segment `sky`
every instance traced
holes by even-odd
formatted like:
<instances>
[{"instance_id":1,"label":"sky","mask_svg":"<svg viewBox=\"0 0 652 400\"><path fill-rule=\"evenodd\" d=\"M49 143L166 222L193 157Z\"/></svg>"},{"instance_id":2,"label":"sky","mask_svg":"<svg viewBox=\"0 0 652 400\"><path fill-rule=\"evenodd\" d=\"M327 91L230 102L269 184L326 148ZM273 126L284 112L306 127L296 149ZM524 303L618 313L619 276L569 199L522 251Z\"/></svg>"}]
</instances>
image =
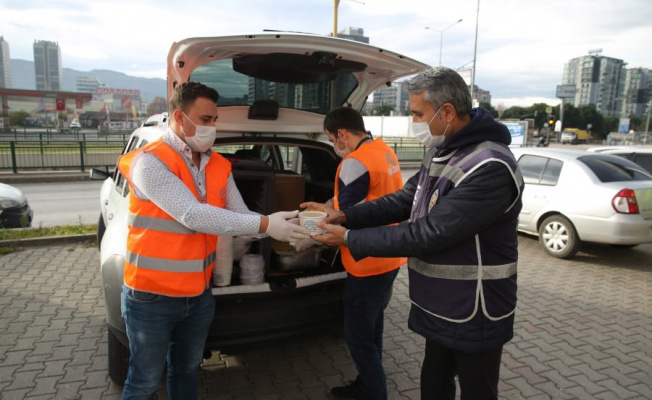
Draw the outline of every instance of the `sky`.
<instances>
[{"instance_id":1,"label":"sky","mask_svg":"<svg viewBox=\"0 0 652 400\"><path fill-rule=\"evenodd\" d=\"M555 97L556 86L562 83L564 64L573 58L583 56L594 50L601 50L602 56L625 60L629 68L652 68L652 0L646 0L353 0L340 0L337 21L338 31L348 27L362 28L371 45L394 51L434 66L441 64L454 69L476 65L475 84L482 89L491 91L493 107L529 106L541 102L556 106L559 102ZM10 45L10 58L33 61L33 44L35 40L57 41L61 49L63 67L81 71L104 69L122 72L132 76L166 78L166 59L171 44L184 38L250 33L267 29L330 35L334 24L334 0L211 0L170 1L166 0L113 0L109 2L89 0L0 0L0 34Z\"/></svg>"}]
</instances>

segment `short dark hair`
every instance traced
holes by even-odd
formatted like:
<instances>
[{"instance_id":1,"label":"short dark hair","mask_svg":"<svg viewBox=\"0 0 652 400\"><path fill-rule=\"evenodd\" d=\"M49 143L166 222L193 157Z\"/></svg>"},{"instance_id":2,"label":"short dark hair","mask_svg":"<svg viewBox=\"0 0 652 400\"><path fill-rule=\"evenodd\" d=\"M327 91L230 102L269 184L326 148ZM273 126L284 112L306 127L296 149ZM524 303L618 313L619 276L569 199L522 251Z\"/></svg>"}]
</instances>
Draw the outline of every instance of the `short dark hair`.
<instances>
[{"instance_id":1,"label":"short dark hair","mask_svg":"<svg viewBox=\"0 0 652 400\"><path fill-rule=\"evenodd\" d=\"M340 107L329 112L324 119L323 128L328 132L336 134L338 129L346 129L357 134L366 134L366 131L363 119L360 113L349 107Z\"/></svg>"},{"instance_id":2,"label":"short dark hair","mask_svg":"<svg viewBox=\"0 0 652 400\"><path fill-rule=\"evenodd\" d=\"M210 100L217 104L219 97L218 92L214 89L198 82L185 82L175 87L169 101L169 113L170 115L177 109L187 112L188 107L194 103L196 99L202 97Z\"/></svg>"}]
</instances>

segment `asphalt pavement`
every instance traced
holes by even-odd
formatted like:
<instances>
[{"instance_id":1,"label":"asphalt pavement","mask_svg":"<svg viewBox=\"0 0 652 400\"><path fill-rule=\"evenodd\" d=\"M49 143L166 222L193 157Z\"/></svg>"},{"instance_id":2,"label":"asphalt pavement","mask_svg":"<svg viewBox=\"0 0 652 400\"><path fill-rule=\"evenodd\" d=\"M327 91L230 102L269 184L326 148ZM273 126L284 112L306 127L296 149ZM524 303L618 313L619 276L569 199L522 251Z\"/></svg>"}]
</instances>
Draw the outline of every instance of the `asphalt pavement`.
<instances>
[{"instance_id":1,"label":"asphalt pavement","mask_svg":"<svg viewBox=\"0 0 652 400\"><path fill-rule=\"evenodd\" d=\"M652 244L623 249L606 246L585 246L573 260L557 260L547 255L533 237L520 236L519 295L514 339L504 347L499 387L500 399L651 399L652 394ZM109 381L107 366L107 338L98 251L93 242L51 244L39 243L0 257L0 399L90 399L120 399L121 387ZM240 354L216 354L199 369L200 399L326 399L326 390L354 378L354 367L342 336L321 334ZM387 375L390 400L419 398L420 368L425 342L406 327L409 306L407 270L401 269L394 286L394 294L386 312L383 359ZM165 388L161 388L161 399L167 399Z\"/></svg>"}]
</instances>

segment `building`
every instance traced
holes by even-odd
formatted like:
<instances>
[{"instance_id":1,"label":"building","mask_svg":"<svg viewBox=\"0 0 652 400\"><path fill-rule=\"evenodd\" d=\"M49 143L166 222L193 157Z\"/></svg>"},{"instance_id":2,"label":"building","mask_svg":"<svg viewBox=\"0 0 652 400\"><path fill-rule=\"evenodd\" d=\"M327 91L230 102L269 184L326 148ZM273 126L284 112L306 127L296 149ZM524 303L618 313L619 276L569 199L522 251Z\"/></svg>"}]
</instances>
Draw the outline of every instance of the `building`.
<instances>
[{"instance_id":1,"label":"building","mask_svg":"<svg viewBox=\"0 0 652 400\"><path fill-rule=\"evenodd\" d=\"M575 85L575 97L567 101L577 107L584 105L593 105L599 113L605 116L619 117L622 113L623 99L623 94L625 83L625 64L623 60L602 56L601 49L589 51L589 55L574 58L564 65L563 80L562 84Z\"/></svg>"},{"instance_id":2,"label":"building","mask_svg":"<svg viewBox=\"0 0 652 400\"><path fill-rule=\"evenodd\" d=\"M398 82L394 82L389 86L382 87L373 92L373 107L384 106L389 106L393 108L396 115L404 115L409 109L409 96L405 86L406 86L404 81L400 81Z\"/></svg>"},{"instance_id":3,"label":"building","mask_svg":"<svg viewBox=\"0 0 652 400\"><path fill-rule=\"evenodd\" d=\"M363 28L348 27L338 32L337 37L369 44L369 37L364 36L364 32Z\"/></svg>"},{"instance_id":4,"label":"building","mask_svg":"<svg viewBox=\"0 0 652 400\"><path fill-rule=\"evenodd\" d=\"M42 90L61 91L63 86L63 73L61 56L61 52L57 42L39 40L34 42L33 48L34 50L34 61L36 88L38 90Z\"/></svg>"},{"instance_id":5,"label":"building","mask_svg":"<svg viewBox=\"0 0 652 400\"><path fill-rule=\"evenodd\" d=\"M9 43L5 41L3 36L0 36L0 88L12 88L12 76Z\"/></svg>"},{"instance_id":6,"label":"building","mask_svg":"<svg viewBox=\"0 0 652 400\"><path fill-rule=\"evenodd\" d=\"M92 76L80 75L76 75L76 91L86 93L96 93L97 89L103 85L96 77Z\"/></svg>"},{"instance_id":7,"label":"building","mask_svg":"<svg viewBox=\"0 0 652 400\"><path fill-rule=\"evenodd\" d=\"M646 115L647 109L647 104L650 98L652 87L652 70L641 68L632 68L626 70L621 110L623 116L634 116L638 118L642 118Z\"/></svg>"}]
</instances>

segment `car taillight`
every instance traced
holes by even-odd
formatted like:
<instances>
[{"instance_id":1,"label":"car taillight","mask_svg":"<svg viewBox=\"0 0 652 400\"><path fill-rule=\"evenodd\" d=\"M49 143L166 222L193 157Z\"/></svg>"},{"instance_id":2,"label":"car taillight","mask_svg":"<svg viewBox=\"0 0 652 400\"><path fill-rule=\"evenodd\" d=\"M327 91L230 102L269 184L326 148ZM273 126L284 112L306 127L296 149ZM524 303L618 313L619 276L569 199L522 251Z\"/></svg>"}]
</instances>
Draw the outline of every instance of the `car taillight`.
<instances>
[{"instance_id":1,"label":"car taillight","mask_svg":"<svg viewBox=\"0 0 652 400\"><path fill-rule=\"evenodd\" d=\"M626 214L638 214L639 210L634 190L630 189L622 189L612 200L612 205L616 212Z\"/></svg>"}]
</instances>

